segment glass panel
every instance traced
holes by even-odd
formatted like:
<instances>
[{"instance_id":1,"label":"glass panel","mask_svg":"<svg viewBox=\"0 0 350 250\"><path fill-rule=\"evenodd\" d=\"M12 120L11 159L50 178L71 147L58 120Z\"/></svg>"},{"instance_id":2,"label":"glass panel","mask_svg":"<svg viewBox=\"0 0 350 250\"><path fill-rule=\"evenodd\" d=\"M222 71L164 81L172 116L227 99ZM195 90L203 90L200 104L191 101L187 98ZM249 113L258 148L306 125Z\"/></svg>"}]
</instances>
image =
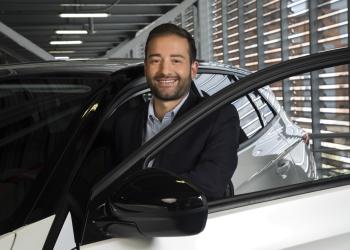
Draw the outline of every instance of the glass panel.
<instances>
[{"instance_id":1,"label":"glass panel","mask_svg":"<svg viewBox=\"0 0 350 250\"><path fill-rule=\"evenodd\" d=\"M272 88L281 104L283 100L283 90L286 98L291 101L286 103L290 110L286 110L291 116L291 120L295 122L306 131L313 134L312 146L315 156L316 161L321 177L329 177L341 173L350 173L350 159L349 155L350 149L350 139L346 135L350 133L349 77L348 64L335 67L327 68L310 73L294 76L284 80L283 88L280 83L275 84ZM336 133L341 133L339 137Z\"/></svg>"},{"instance_id":2,"label":"glass panel","mask_svg":"<svg viewBox=\"0 0 350 250\"><path fill-rule=\"evenodd\" d=\"M34 199L40 190L31 190L48 177L64 149L68 140L78 124L72 123L81 112L83 107L95 91L106 82L102 79L81 79L81 76L48 78L29 78L6 80L0 81L0 127L1 131L0 142L0 159L1 163L0 174L0 219L1 225L7 223L10 228L11 223L21 210L20 206L27 199Z\"/></svg>"},{"instance_id":3,"label":"glass panel","mask_svg":"<svg viewBox=\"0 0 350 250\"><path fill-rule=\"evenodd\" d=\"M320 1L317 10L317 26L318 50L323 51L337 48L346 47L348 43L348 27L347 4L347 0L340 0L338 1Z\"/></svg>"},{"instance_id":4,"label":"glass panel","mask_svg":"<svg viewBox=\"0 0 350 250\"><path fill-rule=\"evenodd\" d=\"M194 80L194 82L198 89L205 93L209 95L213 95L214 94L223 88L231 84L233 81L229 79L230 78L226 75L216 74L198 74Z\"/></svg>"},{"instance_id":5,"label":"glass panel","mask_svg":"<svg viewBox=\"0 0 350 250\"><path fill-rule=\"evenodd\" d=\"M249 94L249 95L251 99L252 100L259 111L261 117L265 126L273 119L274 115L273 111L272 110L267 103L260 94L256 91L253 92Z\"/></svg>"},{"instance_id":6,"label":"glass panel","mask_svg":"<svg viewBox=\"0 0 350 250\"><path fill-rule=\"evenodd\" d=\"M249 100L246 96L245 96L241 98L232 103L236 108L239 114L241 127L244 131L248 138L252 137L255 134L262 128L258 115Z\"/></svg>"},{"instance_id":7,"label":"glass panel","mask_svg":"<svg viewBox=\"0 0 350 250\"><path fill-rule=\"evenodd\" d=\"M298 1L296 2L292 1L288 1L288 37L289 57L290 59L295 58L302 56L308 55L310 53L309 44L309 11L307 1Z\"/></svg>"},{"instance_id":8,"label":"glass panel","mask_svg":"<svg viewBox=\"0 0 350 250\"><path fill-rule=\"evenodd\" d=\"M281 0L262 0L261 18L263 23L262 28L263 37L258 38L263 40L263 48L258 49L257 24L257 1L243 1L243 18L239 21L238 4L238 0L228 0L227 4L228 48L228 60L232 65L241 66L255 72L260 66L267 67L282 61L282 41L287 41L287 51L288 59L292 59L310 54L310 36L317 36L317 48L312 48L316 51L322 51L348 46L348 20L347 0L330 1L324 0L317 2L316 16L316 20L310 20L309 1L303 0L291 0L287 1L287 27L281 27ZM212 6L213 16L213 52L215 60L223 61L222 24L222 20L221 1L215 0ZM239 38L243 38L243 47L244 65L241 65L240 56L240 49ZM316 23L317 33L310 34L310 23ZM264 58L264 65L258 66L258 58ZM282 29L287 29L287 37L281 37ZM244 34L239 34L239 29L240 25L244 30Z\"/></svg>"},{"instance_id":9,"label":"glass panel","mask_svg":"<svg viewBox=\"0 0 350 250\"><path fill-rule=\"evenodd\" d=\"M233 103L238 111L242 128L246 134L249 138L262 128L259 118L254 108L250 102L247 97L243 97ZM198 74L194 82L198 89L210 95L212 95L225 87L229 85L233 82L227 75L215 74ZM263 113L265 117L265 123L271 120L273 116L270 111L259 95L258 97L251 98L256 104Z\"/></svg>"}]
</instances>

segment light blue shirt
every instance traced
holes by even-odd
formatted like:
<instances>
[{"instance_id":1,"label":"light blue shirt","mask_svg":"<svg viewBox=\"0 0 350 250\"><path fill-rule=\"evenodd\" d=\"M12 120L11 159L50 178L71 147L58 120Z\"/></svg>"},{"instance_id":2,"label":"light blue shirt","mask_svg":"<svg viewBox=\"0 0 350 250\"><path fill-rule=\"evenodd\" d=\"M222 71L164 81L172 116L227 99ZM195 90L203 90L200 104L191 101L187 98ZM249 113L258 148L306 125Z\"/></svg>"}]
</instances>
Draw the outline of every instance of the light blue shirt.
<instances>
[{"instance_id":1,"label":"light blue shirt","mask_svg":"<svg viewBox=\"0 0 350 250\"><path fill-rule=\"evenodd\" d=\"M176 107L172 110L166 113L161 121L155 116L153 101L153 97L149 103L148 109L148 113L146 127L146 132L144 140L145 143L149 140L162 130L171 124L179 110L187 99L189 95L190 94L187 94Z\"/></svg>"}]
</instances>

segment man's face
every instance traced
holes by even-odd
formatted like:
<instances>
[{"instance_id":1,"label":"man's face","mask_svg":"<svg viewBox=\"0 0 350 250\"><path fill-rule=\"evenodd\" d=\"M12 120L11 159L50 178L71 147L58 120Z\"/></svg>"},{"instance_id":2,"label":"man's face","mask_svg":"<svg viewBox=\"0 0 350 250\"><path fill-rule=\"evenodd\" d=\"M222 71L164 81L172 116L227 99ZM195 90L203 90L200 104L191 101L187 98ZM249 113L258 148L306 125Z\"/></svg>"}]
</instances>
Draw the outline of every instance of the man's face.
<instances>
[{"instance_id":1,"label":"man's face","mask_svg":"<svg viewBox=\"0 0 350 250\"><path fill-rule=\"evenodd\" d=\"M160 100L164 101L179 100L189 91L191 81L195 76L197 72L198 66L197 62L190 63L189 45L186 39L175 35L163 35L165 36L156 37L151 40L148 45L147 57L145 60L145 73L149 86L151 89L154 96Z\"/></svg>"}]
</instances>

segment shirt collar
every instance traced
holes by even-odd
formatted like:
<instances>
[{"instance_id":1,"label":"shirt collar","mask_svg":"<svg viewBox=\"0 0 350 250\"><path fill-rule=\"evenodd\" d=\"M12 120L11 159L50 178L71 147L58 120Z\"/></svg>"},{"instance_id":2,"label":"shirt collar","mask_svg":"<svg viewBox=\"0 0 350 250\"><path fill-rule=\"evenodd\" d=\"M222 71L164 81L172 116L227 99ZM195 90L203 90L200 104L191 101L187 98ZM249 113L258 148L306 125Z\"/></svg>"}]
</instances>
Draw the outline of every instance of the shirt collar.
<instances>
[{"instance_id":1,"label":"shirt collar","mask_svg":"<svg viewBox=\"0 0 350 250\"><path fill-rule=\"evenodd\" d=\"M176 115L186 100L188 99L189 93L186 94L186 95L177 106L176 105L173 109L166 113L164 117L170 117L172 121ZM152 97L149 103L148 108L148 118L154 121L155 119L158 120L158 119L155 115L154 108L154 104L153 106L154 101L153 97Z\"/></svg>"}]
</instances>

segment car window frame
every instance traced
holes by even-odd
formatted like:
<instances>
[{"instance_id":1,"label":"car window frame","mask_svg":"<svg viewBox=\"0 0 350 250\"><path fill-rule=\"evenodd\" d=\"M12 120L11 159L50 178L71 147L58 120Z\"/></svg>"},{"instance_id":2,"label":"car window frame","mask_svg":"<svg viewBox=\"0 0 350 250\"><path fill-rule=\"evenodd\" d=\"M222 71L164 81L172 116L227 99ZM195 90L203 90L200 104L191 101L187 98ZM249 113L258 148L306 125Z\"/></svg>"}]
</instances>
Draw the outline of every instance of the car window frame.
<instances>
[{"instance_id":1,"label":"car window frame","mask_svg":"<svg viewBox=\"0 0 350 250\"><path fill-rule=\"evenodd\" d=\"M63 165L68 165L70 158L75 160L71 163L72 167L66 182L62 189L63 196L58 198L62 201L61 206L55 209L55 217L48 234L43 249L52 249L57 241L59 234L69 212L75 212L82 213L81 208L72 194L71 189L73 185L73 180L76 178L89 151L92 147L93 143L102 127L102 124L115 112L118 107L140 92L145 90L143 76L136 74L131 81L119 91L117 93L108 103L106 107L97 110L99 112L88 112L95 103L99 103L109 91L110 86L106 86L98 90L83 109L85 111L82 117L83 118L78 127L76 132L68 143L67 143L65 151L60 160L57 164L58 168ZM86 130L91 130L89 121L95 120L94 128L88 139L84 144L80 142L87 136L84 136ZM77 137L78 138L79 143L85 145L78 150L75 146ZM112 74L123 74L124 69L118 70ZM127 71L133 71L136 67L136 71L140 66L136 64L135 68L128 68ZM52 182L52 174L47 182L47 183ZM77 244L79 244L78 239L75 239ZM41 199L42 195L37 199ZM111 81L113 85L113 78ZM73 155L77 156L79 157L73 157ZM72 152L69 151L73 148Z\"/></svg>"},{"instance_id":2,"label":"car window frame","mask_svg":"<svg viewBox=\"0 0 350 250\"><path fill-rule=\"evenodd\" d=\"M245 96L248 100L259 120L261 127L250 137L239 145L239 151L245 148L258 139L260 134L263 133L271 127L278 119L279 115L279 111L274 107L271 104L264 96L260 91L260 87L259 89L255 90L263 101L267 104L269 108L273 113L273 118L266 124L264 124L262 114L254 102L249 96L250 92L236 99L242 98ZM226 75L231 82L231 85L236 83L240 79L248 75L250 73L247 71L239 70L235 68L230 68L230 70L214 67L210 66L206 66L200 67L197 74L205 74ZM202 94L202 92L195 83L195 87L200 94ZM243 71L245 75L242 74Z\"/></svg>"}]
</instances>

